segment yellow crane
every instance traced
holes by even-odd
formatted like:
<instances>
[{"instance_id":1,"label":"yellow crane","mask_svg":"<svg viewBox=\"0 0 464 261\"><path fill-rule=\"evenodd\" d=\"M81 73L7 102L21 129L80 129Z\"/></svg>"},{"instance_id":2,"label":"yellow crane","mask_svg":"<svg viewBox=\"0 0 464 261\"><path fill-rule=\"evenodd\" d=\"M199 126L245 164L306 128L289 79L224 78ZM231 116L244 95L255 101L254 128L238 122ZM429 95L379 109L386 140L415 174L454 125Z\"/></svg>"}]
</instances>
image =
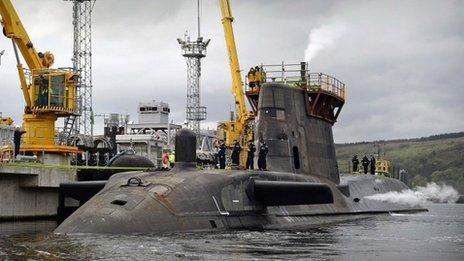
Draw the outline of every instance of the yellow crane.
<instances>
[{"instance_id":1,"label":"yellow crane","mask_svg":"<svg viewBox=\"0 0 464 261\"><path fill-rule=\"evenodd\" d=\"M31 154L45 153L62 154L79 152L76 147L55 144L55 122L58 117L65 117L73 114L75 104L76 82L75 75L72 70L58 69L50 69L54 62L54 57L52 53L48 52L37 52L26 31L15 9L10 0L0 0L0 9L1 23L3 27L3 34L12 40L14 50L17 62L17 68L19 76L21 88L25 102L22 128L26 132L23 137L23 144L21 147L21 151ZM19 57L18 48L27 65L28 71L24 69Z\"/></svg>"},{"instance_id":2,"label":"yellow crane","mask_svg":"<svg viewBox=\"0 0 464 261\"><path fill-rule=\"evenodd\" d=\"M248 141L253 140L253 130L251 124L254 119L254 114L247 110L241 76L240 68L235 41L232 23L234 19L232 15L231 8L229 0L219 0L220 10L221 10L222 22L229 61L230 70L232 81L231 91L235 99L235 117L232 117L230 121L220 122L218 126L218 138L224 140L227 146L233 146L234 141L240 141L242 148L240 155L240 165L245 167L248 145Z\"/></svg>"}]
</instances>

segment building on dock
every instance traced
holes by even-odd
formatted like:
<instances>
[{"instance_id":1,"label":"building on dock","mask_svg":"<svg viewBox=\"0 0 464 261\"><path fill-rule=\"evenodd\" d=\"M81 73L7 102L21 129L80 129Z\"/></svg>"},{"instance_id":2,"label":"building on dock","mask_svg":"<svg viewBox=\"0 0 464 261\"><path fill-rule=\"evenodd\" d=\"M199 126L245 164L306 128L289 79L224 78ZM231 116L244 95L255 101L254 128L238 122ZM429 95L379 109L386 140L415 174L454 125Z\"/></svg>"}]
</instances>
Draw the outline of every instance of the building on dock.
<instances>
[{"instance_id":1,"label":"building on dock","mask_svg":"<svg viewBox=\"0 0 464 261\"><path fill-rule=\"evenodd\" d=\"M172 151L173 143L173 139L175 132L183 126L171 123L169 121L170 108L168 103L157 101L151 101L149 102L140 102L138 108L138 123L128 123L124 134L116 135L116 143L119 152L126 150L132 150L137 154L149 158L157 167L161 167L162 154L164 150Z\"/></svg>"}]
</instances>

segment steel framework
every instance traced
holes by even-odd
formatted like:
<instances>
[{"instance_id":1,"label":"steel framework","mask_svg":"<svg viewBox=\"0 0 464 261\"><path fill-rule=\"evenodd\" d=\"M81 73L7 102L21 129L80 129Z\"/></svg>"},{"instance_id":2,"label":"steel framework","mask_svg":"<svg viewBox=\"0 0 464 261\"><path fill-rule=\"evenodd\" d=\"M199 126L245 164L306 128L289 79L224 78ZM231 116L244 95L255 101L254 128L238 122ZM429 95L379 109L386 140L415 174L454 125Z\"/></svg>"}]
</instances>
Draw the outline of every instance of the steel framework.
<instances>
[{"instance_id":1,"label":"steel framework","mask_svg":"<svg viewBox=\"0 0 464 261\"><path fill-rule=\"evenodd\" d=\"M182 55L186 58L187 68L187 89L186 112L187 127L197 133L200 131L200 121L205 120L206 118L206 107L200 105L200 89L201 67L201 59L206 56L206 49L210 40L203 41L203 37L198 37L196 41L191 41L189 37L185 36L184 39L178 39L179 44L181 45Z\"/></svg>"},{"instance_id":2,"label":"steel framework","mask_svg":"<svg viewBox=\"0 0 464 261\"><path fill-rule=\"evenodd\" d=\"M78 133L92 136L94 123L93 116L92 93L92 53L91 30L91 14L96 0L71 0L73 3L73 26L74 30L73 61L73 68L78 75L76 107L76 113L73 115L65 119L64 130L65 138L69 138L73 134L77 134Z\"/></svg>"},{"instance_id":3,"label":"steel framework","mask_svg":"<svg viewBox=\"0 0 464 261\"><path fill-rule=\"evenodd\" d=\"M206 106L201 106L200 99L200 89L201 67L201 59L206 57L206 52L210 39L205 40L200 35L200 1L197 1L198 5L198 36L196 40L190 40L190 37L185 34L183 39L178 38L177 41L181 45L182 55L186 58L187 68L187 88L186 111L186 117L187 127L199 135L200 131L200 121L205 120L206 118Z\"/></svg>"}]
</instances>

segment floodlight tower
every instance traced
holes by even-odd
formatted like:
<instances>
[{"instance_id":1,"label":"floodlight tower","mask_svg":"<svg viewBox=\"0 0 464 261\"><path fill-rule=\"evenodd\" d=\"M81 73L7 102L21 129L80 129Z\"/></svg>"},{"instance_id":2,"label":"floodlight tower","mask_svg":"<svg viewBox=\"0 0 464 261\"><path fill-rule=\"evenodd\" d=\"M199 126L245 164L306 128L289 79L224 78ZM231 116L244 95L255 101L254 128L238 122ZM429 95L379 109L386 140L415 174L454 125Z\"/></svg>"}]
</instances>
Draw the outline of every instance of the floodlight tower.
<instances>
[{"instance_id":1,"label":"floodlight tower","mask_svg":"<svg viewBox=\"0 0 464 261\"><path fill-rule=\"evenodd\" d=\"M93 127L94 123L93 116L92 93L92 58L91 25L91 14L96 0L69 0L73 2L73 23L74 33L73 56L73 68L78 76L76 107L76 114L65 119L64 128L64 132L65 138L69 138L70 135L79 133L90 136L93 136Z\"/></svg>"},{"instance_id":2,"label":"floodlight tower","mask_svg":"<svg viewBox=\"0 0 464 261\"><path fill-rule=\"evenodd\" d=\"M200 105L200 88L201 66L201 59L206 57L206 49L211 39L204 40L200 33L200 0L198 0L197 3L198 10L197 23L198 34L196 40L190 40L190 37L185 34L183 39L179 38L177 40L181 46L182 54L186 59L187 65L187 89L186 112L187 127L199 135L200 129L200 121L205 120L206 118L206 107Z\"/></svg>"}]
</instances>

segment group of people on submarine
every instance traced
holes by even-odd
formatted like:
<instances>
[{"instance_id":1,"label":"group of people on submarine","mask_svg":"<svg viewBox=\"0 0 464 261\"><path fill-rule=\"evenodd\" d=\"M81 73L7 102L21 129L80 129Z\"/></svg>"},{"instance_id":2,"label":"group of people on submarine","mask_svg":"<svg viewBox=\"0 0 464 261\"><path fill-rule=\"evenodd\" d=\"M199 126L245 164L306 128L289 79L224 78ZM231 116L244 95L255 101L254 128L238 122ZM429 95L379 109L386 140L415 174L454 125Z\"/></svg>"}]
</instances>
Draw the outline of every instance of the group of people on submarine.
<instances>
[{"instance_id":1,"label":"group of people on submarine","mask_svg":"<svg viewBox=\"0 0 464 261\"><path fill-rule=\"evenodd\" d=\"M267 170L266 163L266 157L269 151L268 147L264 140L261 140L259 145L258 158L258 170ZM247 158L246 165L246 169L254 170L254 160L256 149L256 147L253 141L250 141L248 145ZM225 169L226 163L226 146L224 141L221 141L218 150L217 157L219 164L219 169ZM239 165L240 153L242 148L239 142L235 139L234 144L230 158L232 165Z\"/></svg>"}]
</instances>

